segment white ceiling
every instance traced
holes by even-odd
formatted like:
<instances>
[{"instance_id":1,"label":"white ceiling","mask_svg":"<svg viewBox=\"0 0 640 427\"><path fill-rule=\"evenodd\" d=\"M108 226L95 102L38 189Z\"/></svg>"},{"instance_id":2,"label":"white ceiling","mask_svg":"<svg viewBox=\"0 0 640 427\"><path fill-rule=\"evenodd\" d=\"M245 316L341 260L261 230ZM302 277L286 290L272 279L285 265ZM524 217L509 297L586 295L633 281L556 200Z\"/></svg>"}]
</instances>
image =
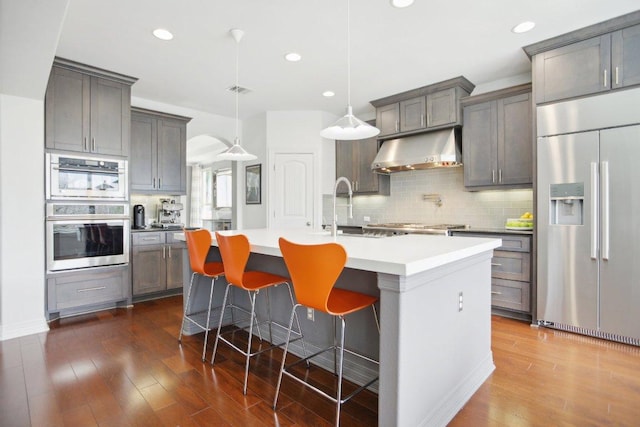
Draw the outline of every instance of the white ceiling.
<instances>
[{"instance_id":1,"label":"white ceiling","mask_svg":"<svg viewBox=\"0 0 640 427\"><path fill-rule=\"evenodd\" d=\"M56 55L139 78L131 91L134 96L226 116L234 117L234 95L225 89L234 84L236 45L228 33L231 28L240 28L246 32L240 46L240 85L253 91L240 97L240 117L245 118L267 110L321 110L342 115L347 102L346 0L70 0ZM418 0L407 9L394 9L388 0L351 0L351 48L352 102L356 114L372 115L371 100L462 75L478 86L528 73L531 63L520 47L637 10L638 0ZM525 19L537 22L536 28L527 34L514 34L509 29ZM176 37L168 42L156 39L150 32L159 26L171 30ZM303 58L299 63L287 63L282 57L289 51L299 52ZM329 88L337 95L326 99L320 94Z\"/></svg>"}]
</instances>

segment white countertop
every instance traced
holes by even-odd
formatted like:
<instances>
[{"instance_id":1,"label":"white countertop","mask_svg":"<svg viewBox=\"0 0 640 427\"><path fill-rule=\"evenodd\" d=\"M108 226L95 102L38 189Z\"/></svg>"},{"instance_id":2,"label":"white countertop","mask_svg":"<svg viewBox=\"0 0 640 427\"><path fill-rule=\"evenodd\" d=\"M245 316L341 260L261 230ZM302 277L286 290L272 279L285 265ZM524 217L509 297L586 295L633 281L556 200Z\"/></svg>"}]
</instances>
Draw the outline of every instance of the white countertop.
<instances>
[{"instance_id":1,"label":"white countertop","mask_svg":"<svg viewBox=\"0 0 640 427\"><path fill-rule=\"evenodd\" d=\"M246 234L251 244L251 250L256 253L281 257L278 242L279 236L296 243L307 244L315 244L335 241L345 247L348 257L346 267L356 269L403 276L408 276L425 271L494 249L501 245L501 239L410 234L379 238L365 237L358 235L340 235L333 237L326 231L315 231L307 229L248 229L223 231L221 235ZM184 240L184 233L178 231L174 236L179 240ZM216 245L214 232L212 245Z\"/></svg>"}]
</instances>

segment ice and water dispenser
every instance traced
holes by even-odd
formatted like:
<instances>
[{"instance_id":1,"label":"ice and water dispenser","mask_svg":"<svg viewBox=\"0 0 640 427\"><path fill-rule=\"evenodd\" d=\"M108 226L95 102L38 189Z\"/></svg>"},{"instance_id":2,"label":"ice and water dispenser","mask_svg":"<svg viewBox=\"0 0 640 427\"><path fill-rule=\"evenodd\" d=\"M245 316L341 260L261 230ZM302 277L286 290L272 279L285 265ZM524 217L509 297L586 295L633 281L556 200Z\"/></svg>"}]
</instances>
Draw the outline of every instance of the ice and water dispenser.
<instances>
[{"instance_id":1,"label":"ice and water dispenser","mask_svg":"<svg viewBox=\"0 0 640 427\"><path fill-rule=\"evenodd\" d=\"M550 184L550 225L584 225L584 182L574 183Z\"/></svg>"}]
</instances>

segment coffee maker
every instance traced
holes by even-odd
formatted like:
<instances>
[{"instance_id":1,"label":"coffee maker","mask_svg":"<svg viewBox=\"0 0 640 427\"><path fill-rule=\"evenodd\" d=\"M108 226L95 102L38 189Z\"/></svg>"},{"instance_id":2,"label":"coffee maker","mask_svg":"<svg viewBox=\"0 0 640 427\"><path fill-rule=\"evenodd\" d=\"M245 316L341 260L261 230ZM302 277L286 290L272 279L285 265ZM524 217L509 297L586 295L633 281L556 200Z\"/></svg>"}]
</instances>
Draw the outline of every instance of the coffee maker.
<instances>
[{"instance_id":1,"label":"coffee maker","mask_svg":"<svg viewBox=\"0 0 640 427\"><path fill-rule=\"evenodd\" d=\"M184 224L180 220L181 212L184 206L180 203L176 203L175 199L160 199L160 203L158 206L158 216L157 225L162 228L183 228Z\"/></svg>"},{"instance_id":2,"label":"coffee maker","mask_svg":"<svg viewBox=\"0 0 640 427\"><path fill-rule=\"evenodd\" d=\"M133 210L133 229L144 229L145 227L145 209L143 205L134 205Z\"/></svg>"}]
</instances>

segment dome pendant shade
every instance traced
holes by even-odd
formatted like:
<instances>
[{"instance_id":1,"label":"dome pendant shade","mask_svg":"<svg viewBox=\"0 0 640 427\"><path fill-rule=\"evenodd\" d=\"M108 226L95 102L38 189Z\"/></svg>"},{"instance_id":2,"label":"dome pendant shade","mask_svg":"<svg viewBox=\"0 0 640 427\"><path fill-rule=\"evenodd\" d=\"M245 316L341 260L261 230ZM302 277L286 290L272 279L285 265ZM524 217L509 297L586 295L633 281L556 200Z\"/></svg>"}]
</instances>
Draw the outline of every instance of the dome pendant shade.
<instances>
[{"instance_id":1,"label":"dome pendant shade","mask_svg":"<svg viewBox=\"0 0 640 427\"><path fill-rule=\"evenodd\" d=\"M225 151L217 155L218 160L243 161L254 160L258 157L245 151L239 143L239 139L235 137L234 144Z\"/></svg>"},{"instance_id":2,"label":"dome pendant shade","mask_svg":"<svg viewBox=\"0 0 640 427\"><path fill-rule=\"evenodd\" d=\"M339 140L359 140L374 137L380 133L379 129L359 119L353 115L351 106L347 106L347 114L340 118L332 125L322 130L320 134L323 138Z\"/></svg>"}]
</instances>

